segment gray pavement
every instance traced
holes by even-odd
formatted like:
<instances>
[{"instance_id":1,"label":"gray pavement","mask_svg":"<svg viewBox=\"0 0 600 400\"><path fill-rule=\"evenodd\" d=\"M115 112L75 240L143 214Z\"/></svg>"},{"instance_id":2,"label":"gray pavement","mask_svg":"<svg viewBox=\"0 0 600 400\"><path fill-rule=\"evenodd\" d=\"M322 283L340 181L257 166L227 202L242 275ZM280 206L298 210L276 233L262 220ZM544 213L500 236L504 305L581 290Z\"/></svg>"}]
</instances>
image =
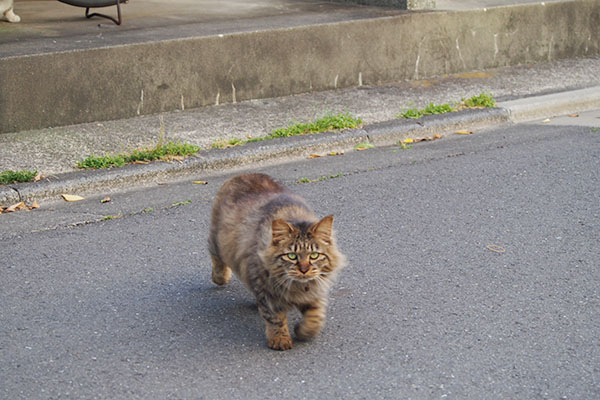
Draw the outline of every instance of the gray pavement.
<instances>
[{"instance_id":1,"label":"gray pavement","mask_svg":"<svg viewBox=\"0 0 600 400\"><path fill-rule=\"evenodd\" d=\"M598 168L600 59L587 58L505 68L497 68L397 83L256 100L161 114L168 140L182 140L206 147L219 138L259 136L290 122L309 120L328 112L350 112L365 119L365 127L357 131L300 138L252 147L207 151L190 162L127 167L121 170L74 172L73 162L92 153L115 152L156 144L160 128L159 114L0 135L0 169L39 169L46 177L39 183L0 188L0 204L39 198L42 209L0 215L2 258L0 276L0 399L86 398L394 398L550 398L587 399L600 397L599 302L600 222ZM264 346L263 328L251 298L237 280L223 290L212 287L205 243L211 199L221 183L235 171L259 170L277 176L312 203L320 214L335 213L341 246L351 262L333 291L327 328L315 342L298 344L290 353L275 353ZM0 53L86 49L124 40L180 39L203 27L210 36L229 24L217 15L223 2L175 2L167 9L159 2L133 2L124 7L126 24L122 30L102 21L81 19L82 10L54 2L22 1L16 11L31 25L0 23ZM284 26L287 17L302 26L306 21L397 15L400 11L336 5L324 2L239 2L234 29L251 31L266 21ZM393 117L404 108L456 100L490 90L502 107L401 123ZM438 8L452 11L521 3L484 1L456 2L438 1ZM426 135L443 131L444 139L414 145L408 151L389 145L402 138ZM332 148L346 150L345 155L306 160L307 153L323 153ZM60 192L84 194L87 199L76 203L58 202ZM357 140L371 140L377 148L360 152L349 151ZM311 184L298 184L298 179L340 175ZM475 130L471 136L453 134L460 126ZM207 20L194 21L201 3ZM539 118L536 122L514 125L520 118ZM193 184L191 180L208 180L208 185ZM488 245L500 246L502 253L491 251Z\"/></svg>"},{"instance_id":2,"label":"gray pavement","mask_svg":"<svg viewBox=\"0 0 600 400\"><path fill-rule=\"evenodd\" d=\"M250 296L237 280L221 290L211 285L206 241L211 200L218 187L231 173L214 173L194 177L208 180L207 186L187 182L112 194L112 202L101 204L102 193L83 201L2 216L0 238L3 242L0 287L0 397L14 399L76 398L123 399L167 398L246 399L283 398L298 399L371 398L584 399L599 398L600 263L600 185L598 173L600 115L598 111L567 119L582 126L562 125L563 119L478 130L473 135L449 135L441 140L416 144L406 151L395 146L258 168L277 177L312 203L319 214L335 213L340 246L351 262L332 292L326 328L316 341L298 344L290 352L280 353L265 348L262 324ZM342 177L309 184L297 184L301 177L314 178L342 173ZM492 252L487 245L498 245L504 252ZM100 222L110 215L120 218Z\"/></svg>"}]
</instances>

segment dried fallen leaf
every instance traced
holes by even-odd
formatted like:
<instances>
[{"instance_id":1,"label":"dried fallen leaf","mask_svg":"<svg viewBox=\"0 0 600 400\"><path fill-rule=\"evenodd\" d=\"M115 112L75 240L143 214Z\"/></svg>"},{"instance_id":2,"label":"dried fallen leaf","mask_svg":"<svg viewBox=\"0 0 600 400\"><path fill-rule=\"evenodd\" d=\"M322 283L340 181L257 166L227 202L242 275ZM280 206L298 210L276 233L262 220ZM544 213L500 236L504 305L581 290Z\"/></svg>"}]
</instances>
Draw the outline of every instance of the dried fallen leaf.
<instances>
[{"instance_id":1,"label":"dried fallen leaf","mask_svg":"<svg viewBox=\"0 0 600 400\"><path fill-rule=\"evenodd\" d=\"M320 155L316 154L312 154L308 156L308 159L311 159L323 157Z\"/></svg>"},{"instance_id":2,"label":"dried fallen leaf","mask_svg":"<svg viewBox=\"0 0 600 400\"><path fill-rule=\"evenodd\" d=\"M139 160L137 160L132 163L134 164L142 164L144 165L149 164L149 161Z\"/></svg>"},{"instance_id":3,"label":"dried fallen leaf","mask_svg":"<svg viewBox=\"0 0 600 400\"><path fill-rule=\"evenodd\" d=\"M579 117L579 114L573 113L574 114L569 114L568 117L572 117L573 118Z\"/></svg>"},{"instance_id":4,"label":"dried fallen leaf","mask_svg":"<svg viewBox=\"0 0 600 400\"><path fill-rule=\"evenodd\" d=\"M376 147L372 144L367 142L363 142L356 145L354 148L355 151L361 151L373 148Z\"/></svg>"},{"instance_id":5,"label":"dried fallen leaf","mask_svg":"<svg viewBox=\"0 0 600 400\"><path fill-rule=\"evenodd\" d=\"M184 159L185 161L185 157L176 155L172 155L168 156L165 156L163 159L166 161L176 161L181 163Z\"/></svg>"},{"instance_id":6,"label":"dried fallen leaf","mask_svg":"<svg viewBox=\"0 0 600 400\"><path fill-rule=\"evenodd\" d=\"M434 140L442 138L443 136L439 134L435 134L435 135L428 137L424 137L412 139L407 139L403 142L406 143L417 143L425 141L434 141Z\"/></svg>"},{"instance_id":7,"label":"dried fallen leaf","mask_svg":"<svg viewBox=\"0 0 600 400\"><path fill-rule=\"evenodd\" d=\"M6 208L5 212L14 212L26 207L25 204L25 202L21 201L21 202L14 204Z\"/></svg>"},{"instance_id":8,"label":"dried fallen leaf","mask_svg":"<svg viewBox=\"0 0 600 400\"><path fill-rule=\"evenodd\" d=\"M103 203L107 203L111 201L111 198L107 196L107 197L104 198L99 202Z\"/></svg>"},{"instance_id":9,"label":"dried fallen leaf","mask_svg":"<svg viewBox=\"0 0 600 400\"><path fill-rule=\"evenodd\" d=\"M62 194L63 199L68 202L74 202L82 200L84 200L84 198L80 196L76 195Z\"/></svg>"},{"instance_id":10,"label":"dried fallen leaf","mask_svg":"<svg viewBox=\"0 0 600 400\"><path fill-rule=\"evenodd\" d=\"M502 247L498 245L492 244L490 244L485 247L489 250L498 253L503 253L506 251L505 248Z\"/></svg>"},{"instance_id":11,"label":"dried fallen leaf","mask_svg":"<svg viewBox=\"0 0 600 400\"><path fill-rule=\"evenodd\" d=\"M541 122L543 123L548 123L552 120L548 119L546 119Z\"/></svg>"},{"instance_id":12,"label":"dried fallen leaf","mask_svg":"<svg viewBox=\"0 0 600 400\"><path fill-rule=\"evenodd\" d=\"M28 211L35 209L39 209L40 207L36 200L31 205L27 205L23 200L22 202L16 203L9 207L4 206L0 206L0 214L6 213L10 213L19 211L23 210Z\"/></svg>"},{"instance_id":13,"label":"dried fallen leaf","mask_svg":"<svg viewBox=\"0 0 600 400\"><path fill-rule=\"evenodd\" d=\"M42 176L40 172L38 172L33 179L33 182L37 182L41 180L42 178Z\"/></svg>"},{"instance_id":14,"label":"dried fallen leaf","mask_svg":"<svg viewBox=\"0 0 600 400\"><path fill-rule=\"evenodd\" d=\"M464 130L460 130L455 132L457 133L455 134L468 135L473 134L473 131Z\"/></svg>"},{"instance_id":15,"label":"dried fallen leaf","mask_svg":"<svg viewBox=\"0 0 600 400\"><path fill-rule=\"evenodd\" d=\"M193 181L192 183L196 184L200 184L205 185L209 183L206 181L199 180L197 181Z\"/></svg>"}]
</instances>

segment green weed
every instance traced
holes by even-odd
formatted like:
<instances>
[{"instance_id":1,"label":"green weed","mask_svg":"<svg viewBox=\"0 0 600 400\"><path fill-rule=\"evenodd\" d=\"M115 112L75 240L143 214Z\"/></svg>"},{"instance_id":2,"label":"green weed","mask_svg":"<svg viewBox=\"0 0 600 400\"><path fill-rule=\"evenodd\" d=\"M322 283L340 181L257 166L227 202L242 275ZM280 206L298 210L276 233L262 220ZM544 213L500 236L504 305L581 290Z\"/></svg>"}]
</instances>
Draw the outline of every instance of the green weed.
<instances>
[{"instance_id":1,"label":"green weed","mask_svg":"<svg viewBox=\"0 0 600 400\"><path fill-rule=\"evenodd\" d=\"M29 182L33 180L37 175L37 171L22 170L20 171L6 170L1 172L0 173L0 184L4 185L8 184Z\"/></svg>"},{"instance_id":2,"label":"green weed","mask_svg":"<svg viewBox=\"0 0 600 400\"><path fill-rule=\"evenodd\" d=\"M77 167L83 169L98 169L116 167L120 167L125 165L125 158L121 155L114 155L109 154L102 156L98 156L92 155L84 159L77 162Z\"/></svg>"},{"instance_id":3,"label":"green weed","mask_svg":"<svg viewBox=\"0 0 600 400\"><path fill-rule=\"evenodd\" d=\"M420 118L424 115L423 112L415 108L411 108L406 110L402 113L397 116L399 118L412 119L416 119Z\"/></svg>"},{"instance_id":4,"label":"green weed","mask_svg":"<svg viewBox=\"0 0 600 400\"><path fill-rule=\"evenodd\" d=\"M200 147L190 144L177 142L177 143L170 142L164 145L160 143L155 147L135 150L130 153L124 153L117 155L107 154L103 156L97 156L93 155L88 157L83 160L77 162L77 167L83 169L98 169L116 167L120 167L128 163L139 162L147 162L159 160L166 161L173 159L186 157L194 155L200 150Z\"/></svg>"},{"instance_id":5,"label":"green weed","mask_svg":"<svg viewBox=\"0 0 600 400\"><path fill-rule=\"evenodd\" d=\"M397 115L398 118L411 119L417 119L427 115L443 114L469 108L484 108L495 107L496 103L491 93L483 92L482 93L467 99L462 98L461 102L453 106L447 103L437 105L433 103L429 103L424 109L420 109L412 108L406 109L401 113Z\"/></svg>"},{"instance_id":6,"label":"green weed","mask_svg":"<svg viewBox=\"0 0 600 400\"><path fill-rule=\"evenodd\" d=\"M320 118L313 122L305 123L296 123L284 128L274 129L270 135L250 139L246 141L247 143L285 137L318 133L336 130L348 129L360 127L362 124L362 119L353 117L350 113L341 113L336 115L328 114Z\"/></svg>"},{"instance_id":7,"label":"green weed","mask_svg":"<svg viewBox=\"0 0 600 400\"><path fill-rule=\"evenodd\" d=\"M449 104L444 104L436 105L433 103L429 103L425 108L420 110L415 108L408 109L396 116L399 118L410 119L417 119L423 117L424 115L428 115L441 114L451 112L456 110Z\"/></svg>"},{"instance_id":8,"label":"green weed","mask_svg":"<svg viewBox=\"0 0 600 400\"><path fill-rule=\"evenodd\" d=\"M232 147L245 144L246 142L240 139L236 138L234 138L227 140L223 140L217 141L212 143L211 148L216 149L220 149L225 148Z\"/></svg>"},{"instance_id":9,"label":"green weed","mask_svg":"<svg viewBox=\"0 0 600 400\"><path fill-rule=\"evenodd\" d=\"M429 103L425 108L423 111L424 116L425 115L429 115L442 114L454 111L455 109L447 103L438 105L432 104L434 103Z\"/></svg>"},{"instance_id":10,"label":"green weed","mask_svg":"<svg viewBox=\"0 0 600 400\"><path fill-rule=\"evenodd\" d=\"M340 173L332 175L334 174L327 176L322 176L315 179L311 179L304 177L298 180L297 182L300 183L310 183L321 182L326 180L338 178L343 176L343 173Z\"/></svg>"},{"instance_id":11,"label":"green weed","mask_svg":"<svg viewBox=\"0 0 600 400\"><path fill-rule=\"evenodd\" d=\"M334 115L328 114L313 122L307 123L296 123L284 128L275 129L271 134L271 138L285 137L308 134L319 133L328 131L345 129L358 127L362 124L362 120L358 118L354 118L350 113L341 113L340 114Z\"/></svg>"},{"instance_id":12,"label":"green weed","mask_svg":"<svg viewBox=\"0 0 600 400\"><path fill-rule=\"evenodd\" d=\"M477 95L465 100L463 97L462 101L463 105L468 108L491 108L496 106L496 103L491 93L482 92L480 95Z\"/></svg>"}]
</instances>

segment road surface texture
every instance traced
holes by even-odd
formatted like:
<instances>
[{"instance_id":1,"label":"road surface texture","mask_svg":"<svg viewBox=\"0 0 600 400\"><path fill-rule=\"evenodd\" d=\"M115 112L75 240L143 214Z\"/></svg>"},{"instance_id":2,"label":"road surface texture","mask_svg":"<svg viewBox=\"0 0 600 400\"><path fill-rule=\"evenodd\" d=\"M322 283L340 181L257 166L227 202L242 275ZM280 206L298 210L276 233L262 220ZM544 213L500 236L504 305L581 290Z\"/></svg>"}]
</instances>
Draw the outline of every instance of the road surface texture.
<instances>
[{"instance_id":1,"label":"road surface texture","mask_svg":"<svg viewBox=\"0 0 600 400\"><path fill-rule=\"evenodd\" d=\"M591 399L600 397L600 127L599 112L549 123L534 123L491 128L468 135L450 135L432 142L416 143L409 149L386 147L258 168L276 177L306 198L320 215L335 214L339 245L350 261L332 292L327 324L320 337L282 353L266 348L263 324L249 293L236 279L221 289L212 284L206 243L212 197L225 179L233 174L198 176L207 186L186 181L124 193L111 193L109 203L101 203L102 194L78 203L43 205L40 210L1 215L0 324L0 399L140 399L157 398L234 399L359 399L370 398L409 399L462 398L485 399ZM316 182L297 183L302 177Z\"/></svg>"}]
</instances>

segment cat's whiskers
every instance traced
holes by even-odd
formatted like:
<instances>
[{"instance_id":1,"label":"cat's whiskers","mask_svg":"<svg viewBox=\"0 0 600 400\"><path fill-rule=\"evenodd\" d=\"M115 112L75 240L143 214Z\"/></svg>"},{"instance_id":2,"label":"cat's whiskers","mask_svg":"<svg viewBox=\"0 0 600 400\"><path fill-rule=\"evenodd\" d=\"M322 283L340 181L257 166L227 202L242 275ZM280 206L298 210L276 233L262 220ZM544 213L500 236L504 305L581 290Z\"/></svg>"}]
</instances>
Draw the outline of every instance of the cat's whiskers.
<instances>
[{"instance_id":1,"label":"cat's whiskers","mask_svg":"<svg viewBox=\"0 0 600 400\"><path fill-rule=\"evenodd\" d=\"M289 276L286 272L281 272L273 277L274 279L274 288L278 288L276 289L282 288L286 290L290 289L285 287L289 285L289 281L291 281L290 277Z\"/></svg>"}]
</instances>

